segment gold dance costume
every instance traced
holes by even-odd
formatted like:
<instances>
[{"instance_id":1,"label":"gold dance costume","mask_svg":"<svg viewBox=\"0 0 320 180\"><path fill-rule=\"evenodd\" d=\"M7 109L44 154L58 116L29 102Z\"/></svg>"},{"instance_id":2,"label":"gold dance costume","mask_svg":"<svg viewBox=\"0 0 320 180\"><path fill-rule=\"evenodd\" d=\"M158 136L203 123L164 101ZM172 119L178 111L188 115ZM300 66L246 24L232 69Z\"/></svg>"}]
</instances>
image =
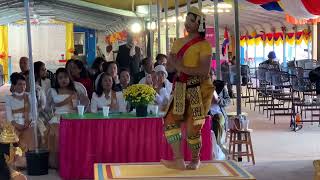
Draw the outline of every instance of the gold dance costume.
<instances>
[{"instance_id":1,"label":"gold dance costume","mask_svg":"<svg viewBox=\"0 0 320 180\"><path fill-rule=\"evenodd\" d=\"M187 141L192 151L198 151L201 147L201 130L211 103L214 87L210 76L195 76L187 75L183 73L179 73L174 84L173 97L169 105L167 113L165 117L165 135L169 143L174 143L181 140L181 130L180 128L181 122L185 121L187 128ZM182 58L182 63L185 67L194 68L200 66L200 58L210 56L212 55L211 45L206 40L197 38L199 39L194 39L185 44L183 39L176 40L171 51L179 56L180 53Z\"/></svg>"}]
</instances>

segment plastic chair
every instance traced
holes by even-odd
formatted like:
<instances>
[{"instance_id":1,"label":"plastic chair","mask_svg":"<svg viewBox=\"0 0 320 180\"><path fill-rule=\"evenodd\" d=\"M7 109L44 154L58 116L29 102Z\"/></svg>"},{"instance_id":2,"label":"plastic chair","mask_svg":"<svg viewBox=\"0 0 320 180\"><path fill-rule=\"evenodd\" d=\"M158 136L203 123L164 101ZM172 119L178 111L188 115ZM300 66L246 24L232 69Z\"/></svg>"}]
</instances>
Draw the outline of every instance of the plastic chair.
<instances>
[{"instance_id":1,"label":"plastic chair","mask_svg":"<svg viewBox=\"0 0 320 180\"><path fill-rule=\"evenodd\" d=\"M276 116L287 116L293 114L289 112L291 108L290 105L291 99L292 101L291 93L286 93L284 90L284 88L291 88L290 81L290 77L288 73L279 71L274 71L272 75L272 86L273 84L276 88L277 86L277 91L272 91L272 101L271 101L273 105L271 109L270 107L271 112L270 113L270 121L272 116L273 116L274 123L275 125ZM285 103L288 102L289 102L287 107L285 107ZM278 103L276 104L275 102L277 99ZM283 113L277 112L279 111L283 111Z\"/></svg>"}]
</instances>

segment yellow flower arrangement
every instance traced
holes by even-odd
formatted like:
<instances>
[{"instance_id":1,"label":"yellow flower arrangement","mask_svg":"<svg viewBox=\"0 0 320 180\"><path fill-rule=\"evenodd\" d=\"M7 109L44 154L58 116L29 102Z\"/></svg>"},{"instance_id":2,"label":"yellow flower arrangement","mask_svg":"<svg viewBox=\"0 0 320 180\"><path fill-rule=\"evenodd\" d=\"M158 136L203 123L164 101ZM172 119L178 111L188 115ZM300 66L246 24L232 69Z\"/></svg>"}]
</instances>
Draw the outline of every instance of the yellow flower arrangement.
<instances>
[{"instance_id":1,"label":"yellow flower arrangement","mask_svg":"<svg viewBox=\"0 0 320 180\"><path fill-rule=\"evenodd\" d=\"M150 104L151 103L155 100L156 94L156 92L151 86L143 84L134 84L136 85L132 85L125 89L123 94L126 101L127 101L133 105L133 106L146 105Z\"/></svg>"}]
</instances>

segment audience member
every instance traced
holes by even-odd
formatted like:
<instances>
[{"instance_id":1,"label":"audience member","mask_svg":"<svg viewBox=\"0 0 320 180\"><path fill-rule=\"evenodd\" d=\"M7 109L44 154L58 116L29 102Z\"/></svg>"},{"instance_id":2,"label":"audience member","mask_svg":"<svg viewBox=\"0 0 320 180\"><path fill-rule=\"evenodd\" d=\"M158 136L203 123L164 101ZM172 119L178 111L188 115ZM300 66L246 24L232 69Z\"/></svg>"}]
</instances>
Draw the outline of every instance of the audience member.
<instances>
[{"instance_id":1,"label":"audience member","mask_svg":"<svg viewBox=\"0 0 320 180\"><path fill-rule=\"evenodd\" d=\"M113 80L113 85L112 89L117 92L120 91L119 86L120 83L118 73L118 69L117 65L114 61L112 62L107 62L103 64L103 72L105 72L112 76ZM97 78L95 82L95 87L97 87L98 83L98 79L100 79L100 76L103 74L101 73Z\"/></svg>"},{"instance_id":2,"label":"audience member","mask_svg":"<svg viewBox=\"0 0 320 180\"><path fill-rule=\"evenodd\" d=\"M46 102L46 95L51 87L51 83L49 79L45 78L47 77L47 71L44 63L40 61L38 61L34 63L34 70L36 86L35 85L36 94L38 118L37 125L40 134L42 138L42 142L40 143L44 143L44 137L46 129L46 128L45 124L50 120L48 114L43 110L45 110Z\"/></svg>"},{"instance_id":3,"label":"audience member","mask_svg":"<svg viewBox=\"0 0 320 180\"><path fill-rule=\"evenodd\" d=\"M29 62L27 57L21 57L19 61L19 65L21 72L22 75L25 76L25 79L28 75L29 77Z\"/></svg>"},{"instance_id":4,"label":"audience member","mask_svg":"<svg viewBox=\"0 0 320 180\"><path fill-rule=\"evenodd\" d=\"M130 84L130 73L128 69L122 69L120 72L120 83L116 85L115 90L122 91L127 88Z\"/></svg>"},{"instance_id":5,"label":"audience member","mask_svg":"<svg viewBox=\"0 0 320 180\"><path fill-rule=\"evenodd\" d=\"M66 62L65 67L66 69L69 74L71 79L73 80L72 73L73 72L71 72L74 65L73 65L75 60L74 59L70 59Z\"/></svg>"},{"instance_id":6,"label":"audience member","mask_svg":"<svg viewBox=\"0 0 320 180\"><path fill-rule=\"evenodd\" d=\"M160 106L162 110L168 105L172 89L172 83L169 82L169 80L167 80L168 74L165 67L166 66L160 65L156 66L155 69L157 79L153 81L155 82L153 84L155 89L157 93L156 99L156 103Z\"/></svg>"},{"instance_id":7,"label":"audience member","mask_svg":"<svg viewBox=\"0 0 320 180\"><path fill-rule=\"evenodd\" d=\"M227 126L228 118L225 109L230 103L231 102L227 88L225 86L225 82L220 80L215 80L215 75L213 75L213 79L214 79L213 83L216 88L213 95L212 104L209 112L212 117L212 128L215 134L216 140L217 140L217 144L223 149L224 139L225 131Z\"/></svg>"},{"instance_id":8,"label":"audience member","mask_svg":"<svg viewBox=\"0 0 320 180\"><path fill-rule=\"evenodd\" d=\"M141 61L143 57L142 52L140 48L141 47L135 46L135 51L133 56L133 60L131 64L130 63L130 68L131 76L139 72L140 72L141 68Z\"/></svg>"},{"instance_id":9,"label":"audience member","mask_svg":"<svg viewBox=\"0 0 320 180\"><path fill-rule=\"evenodd\" d=\"M276 55L274 51L270 51L268 55L268 60L264 61L258 65L261 67L265 67L273 69L280 70L280 66L278 61L276 59Z\"/></svg>"},{"instance_id":10,"label":"audience member","mask_svg":"<svg viewBox=\"0 0 320 180\"><path fill-rule=\"evenodd\" d=\"M119 50L117 56L116 61L120 69L130 69L131 74L132 76L138 73L140 69L140 64L142 55L141 50L139 47L134 44L134 41L132 35L128 34L127 38L127 42L126 44L119 47Z\"/></svg>"},{"instance_id":11,"label":"audience member","mask_svg":"<svg viewBox=\"0 0 320 180\"><path fill-rule=\"evenodd\" d=\"M118 69L117 64L113 61L114 62L109 62L105 63L108 65L106 67L108 68L103 70L105 71L103 72L107 72L110 76L111 75L113 79L113 81L115 84L119 84L120 83L118 73Z\"/></svg>"},{"instance_id":12,"label":"audience member","mask_svg":"<svg viewBox=\"0 0 320 180\"><path fill-rule=\"evenodd\" d=\"M167 71L166 70L165 66L161 65L159 65L155 67L155 71L157 79L156 78L157 82L155 85L157 88L165 88L166 92L169 94L171 94L172 88L172 83L167 79L168 75Z\"/></svg>"},{"instance_id":13,"label":"audience member","mask_svg":"<svg viewBox=\"0 0 320 180\"><path fill-rule=\"evenodd\" d=\"M21 57L19 61L19 66L21 71L20 74L21 74L25 77L26 81L26 91L29 92L30 90L29 74L29 61L27 60L30 60L26 57Z\"/></svg>"},{"instance_id":14,"label":"audience member","mask_svg":"<svg viewBox=\"0 0 320 180\"><path fill-rule=\"evenodd\" d=\"M107 47L106 45L106 54L105 58L107 62L114 61L114 57L112 49L113 49L112 45L108 45Z\"/></svg>"},{"instance_id":15,"label":"audience member","mask_svg":"<svg viewBox=\"0 0 320 180\"><path fill-rule=\"evenodd\" d=\"M93 93L93 96L91 102L91 112L95 112L94 113L103 108L103 106L109 106L111 112L126 112L126 107L127 105L124 100L122 92L116 92L112 90L113 85L113 81L112 76L107 73L103 73L98 80L97 90Z\"/></svg>"},{"instance_id":16,"label":"audience member","mask_svg":"<svg viewBox=\"0 0 320 180\"><path fill-rule=\"evenodd\" d=\"M313 70L309 72L309 78L311 82L315 83L315 86L317 98L317 102L320 102L320 67L318 67Z\"/></svg>"},{"instance_id":17,"label":"audience member","mask_svg":"<svg viewBox=\"0 0 320 180\"><path fill-rule=\"evenodd\" d=\"M151 58L146 58L142 60L143 71L142 71L135 75L134 85L135 84L146 84L146 77L148 74L152 74L154 67L153 63Z\"/></svg>"},{"instance_id":18,"label":"audience member","mask_svg":"<svg viewBox=\"0 0 320 180\"><path fill-rule=\"evenodd\" d=\"M40 61L38 61L34 63L34 67L35 79L36 84L40 86L46 94L48 91L51 87L51 83L50 79L47 78L47 71L46 67L44 63Z\"/></svg>"},{"instance_id":19,"label":"audience member","mask_svg":"<svg viewBox=\"0 0 320 180\"><path fill-rule=\"evenodd\" d=\"M7 121L11 122L14 127L17 134L19 138L19 147L26 151L30 150L34 150L35 144L33 138L33 131L32 127L35 119L33 119L31 112L31 96L26 91L26 81L25 77L21 74L17 73L14 73L9 77L13 87L13 91L11 95L6 96L5 102L6 114ZM21 162L23 163L18 166L24 167L26 166L25 162Z\"/></svg>"},{"instance_id":20,"label":"audience member","mask_svg":"<svg viewBox=\"0 0 320 180\"><path fill-rule=\"evenodd\" d=\"M162 65L166 66L167 60L167 56L163 54L158 54L156 57L156 64L155 62L154 67L156 67L158 65Z\"/></svg>"},{"instance_id":21,"label":"audience member","mask_svg":"<svg viewBox=\"0 0 320 180\"><path fill-rule=\"evenodd\" d=\"M89 97L90 98L92 97L93 89L93 84L90 78L89 79L89 75L83 64L80 60L72 60L68 65L69 68L71 68L69 71L71 76L73 80L80 83L85 87Z\"/></svg>"},{"instance_id":22,"label":"audience member","mask_svg":"<svg viewBox=\"0 0 320 180\"><path fill-rule=\"evenodd\" d=\"M63 114L76 112L77 105L80 104L88 107L90 101L89 100L86 92L83 91L83 87L80 83L76 83L71 79L68 71L64 68L59 68L56 72L56 77L55 88L51 88L48 93L47 98L46 112L54 112L54 117L49 121L48 140L48 147L50 154L49 163L52 168L58 168L58 144L59 130L60 116Z\"/></svg>"},{"instance_id":23,"label":"audience member","mask_svg":"<svg viewBox=\"0 0 320 180\"><path fill-rule=\"evenodd\" d=\"M230 97L233 98L234 96L232 83L231 85L231 73L230 75L231 66L235 66L236 64L235 56L233 56L232 59L230 59L229 63L228 61L224 61L221 65L221 74L222 80L226 83L228 91Z\"/></svg>"},{"instance_id":24,"label":"audience member","mask_svg":"<svg viewBox=\"0 0 320 180\"><path fill-rule=\"evenodd\" d=\"M90 73L91 75L91 79L94 83L98 75L102 73L103 71L103 66L101 65L107 61L102 57L97 57L94 61L91 67Z\"/></svg>"}]
</instances>

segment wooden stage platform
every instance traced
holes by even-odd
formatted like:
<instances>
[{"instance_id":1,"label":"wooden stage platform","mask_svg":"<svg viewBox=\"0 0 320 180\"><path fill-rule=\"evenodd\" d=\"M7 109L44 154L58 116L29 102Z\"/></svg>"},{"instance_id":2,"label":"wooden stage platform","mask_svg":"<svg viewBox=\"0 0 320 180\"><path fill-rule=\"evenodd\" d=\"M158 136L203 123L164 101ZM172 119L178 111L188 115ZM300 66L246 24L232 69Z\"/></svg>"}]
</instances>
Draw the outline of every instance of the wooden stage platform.
<instances>
[{"instance_id":1,"label":"wooden stage platform","mask_svg":"<svg viewBox=\"0 0 320 180\"><path fill-rule=\"evenodd\" d=\"M138 163L116 164L95 164L94 170L95 180L104 180L117 179L121 180L146 179L158 179L165 180L163 179L174 180L190 179L205 180L226 180L224 179L233 180L256 180L253 176L241 167L234 161L210 161L206 162L202 162L201 167L197 170L183 170L185 171L168 169L159 163Z\"/></svg>"}]
</instances>

